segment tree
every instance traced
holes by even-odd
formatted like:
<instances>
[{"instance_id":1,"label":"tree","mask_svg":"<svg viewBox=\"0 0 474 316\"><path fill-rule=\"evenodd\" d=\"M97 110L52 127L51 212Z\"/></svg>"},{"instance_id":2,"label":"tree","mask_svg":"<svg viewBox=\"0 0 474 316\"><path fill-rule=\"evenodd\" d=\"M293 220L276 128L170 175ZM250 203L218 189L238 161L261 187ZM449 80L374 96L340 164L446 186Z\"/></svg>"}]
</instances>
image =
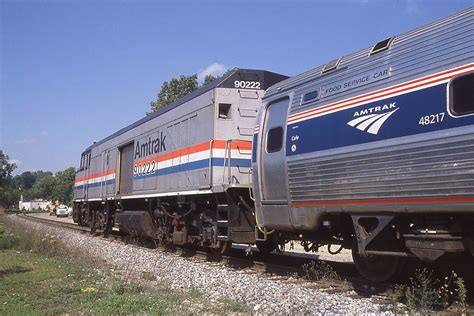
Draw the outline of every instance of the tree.
<instances>
[{"instance_id":1,"label":"tree","mask_svg":"<svg viewBox=\"0 0 474 316\"><path fill-rule=\"evenodd\" d=\"M47 200L52 200L53 198L53 192L56 185L56 179L54 176L50 175L44 175L36 181L31 190L32 190L32 198L41 198Z\"/></svg>"},{"instance_id":2,"label":"tree","mask_svg":"<svg viewBox=\"0 0 474 316\"><path fill-rule=\"evenodd\" d=\"M156 111L172 103L182 97L194 91L199 87L197 79L197 73L189 76L182 75L178 78L173 78L169 81L170 82L166 81L162 84L157 100L153 101L150 103L152 111Z\"/></svg>"},{"instance_id":3,"label":"tree","mask_svg":"<svg viewBox=\"0 0 474 316\"><path fill-rule=\"evenodd\" d=\"M208 84L215 80L219 78L220 77L216 77L212 75L206 75L204 79L203 84L204 85Z\"/></svg>"},{"instance_id":4,"label":"tree","mask_svg":"<svg viewBox=\"0 0 474 316\"><path fill-rule=\"evenodd\" d=\"M11 179L11 174L16 167L16 164L12 163L9 162L9 158L8 155L4 154L2 149L1 151L0 149L0 184L3 184L3 182L9 180L7 179Z\"/></svg>"},{"instance_id":5,"label":"tree","mask_svg":"<svg viewBox=\"0 0 474 316\"><path fill-rule=\"evenodd\" d=\"M0 208L9 208L17 202L19 198L19 192L14 183L11 175L16 166L15 164L10 162L8 155L4 154L2 150L0 150Z\"/></svg>"},{"instance_id":6,"label":"tree","mask_svg":"<svg viewBox=\"0 0 474 316\"><path fill-rule=\"evenodd\" d=\"M14 177L13 180L16 186L16 187L21 188L22 191L31 189L36 181L37 178L36 173L33 173L29 171L26 171L21 174Z\"/></svg>"},{"instance_id":7,"label":"tree","mask_svg":"<svg viewBox=\"0 0 474 316\"><path fill-rule=\"evenodd\" d=\"M164 81L158 94L157 100L150 102L152 112L156 111L170 104L184 96L200 88L197 78L197 73L189 76L182 75L178 78L173 78L169 81ZM202 86L227 75L235 70L235 68L229 69L221 76L206 75L203 82Z\"/></svg>"},{"instance_id":8,"label":"tree","mask_svg":"<svg viewBox=\"0 0 474 316\"><path fill-rule=\"evenodd\" d=\"M232 69L228 69L220 76L206 75L203 82L203 85L205 85L212 82L213 81L221 78L226 76L230 73L234 71L237 68L230 68Z\"/></svg>"},{"instance_id":9,"label":"tree","mask_svg":"<svg viewBox=\"0 0 474 316\"><path fill-rule=\"evenodd\" d=\"M36 198L42 198L46 199L46 197L43 197L39 191L38 192L38 187L34 187L34 184L40 179L44 177L50 177L54 175L50 172L45 172L41 170L32 172L28 171L24 172L23 173L14 177L13 180L15 184L15 187L20 189L25 201L29 201Z\"/></svg>"},{"instance_id":10,"label":"tree","mask_svg":"<svg viewBox=\"0 0 474 316\"><path fill-rule=\"evenodd\" d=\"M73 195L73 188L75 176L75 167L70 167L62 171L60 171L55 174L55 184L52 191L52 200L58 200L64 204L68 204L72 201Z\"/></svg>"}]
</instances>

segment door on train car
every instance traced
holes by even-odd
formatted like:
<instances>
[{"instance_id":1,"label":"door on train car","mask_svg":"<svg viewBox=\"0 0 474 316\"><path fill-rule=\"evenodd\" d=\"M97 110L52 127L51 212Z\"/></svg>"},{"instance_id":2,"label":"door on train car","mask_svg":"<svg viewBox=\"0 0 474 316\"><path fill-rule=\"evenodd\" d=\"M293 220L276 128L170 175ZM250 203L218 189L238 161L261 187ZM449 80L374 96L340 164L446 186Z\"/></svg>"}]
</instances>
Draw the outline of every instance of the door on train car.
<instances>
[{"instance_id":1,"label":"door on train car","mask_svg":"<svg viewBox=\"0 0 474 316\"><path fill-rule=\"evenodd\" d=\"M286 125L288 108L289 104L289 99L285 98L272 103L267 106L264 119L260 151L260 161L262 202L277 204L287 204L288 197L287 188L286 156L285 149Z\"/></svg>"},{"instance_id":2,"label":"door on train car","mask_svg":"<svg viewBox=\"0 0 474 316\"><path fill-rule=\"evenodd\" d=\"M131 194L133 190L133 173L134 151L134 144L133 142L120 148L119 149L119 161L120 165L119 174L117 193L121 195L127 194Z\"/></svg>"}]
</instances>

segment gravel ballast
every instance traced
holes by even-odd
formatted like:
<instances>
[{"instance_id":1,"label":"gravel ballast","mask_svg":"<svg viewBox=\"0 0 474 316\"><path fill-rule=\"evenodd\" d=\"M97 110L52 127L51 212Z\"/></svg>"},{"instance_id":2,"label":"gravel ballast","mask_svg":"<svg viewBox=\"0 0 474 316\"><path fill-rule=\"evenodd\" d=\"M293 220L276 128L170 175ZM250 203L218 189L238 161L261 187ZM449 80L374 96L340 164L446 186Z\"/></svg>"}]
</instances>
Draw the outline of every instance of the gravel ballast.
<instances>
[{"instance_id":1,"label":"gravel ballast","mask_svg":"<svg viewBox=\"0 0 474 316\"><path fill-rule=\"evenodd\" d=\"M228 299L244 303L255 311L266 313L310 313L319 314L323 313L338 314L380 313L380 306L369 299L354 299L341 294L329 294L313 289L306 288L296 283L286 282L282 280L276 280L261 274L228 268L221 264L212 264L205 262L199 262L184 258L177 255L159 250L146 248L105 239L101 237L94 237L75 231L34 222L14 216L8 216L11 221L28 227L43 234L48 234L58 236L66 236L64 245L71 250L80 252L97 260L103 260L105 264L118 272L128 270L136 274L145 272L149 275L154 275L157 284L172 289L191 289L198 290L211 299Z\"/></svg>"}]
</instances>

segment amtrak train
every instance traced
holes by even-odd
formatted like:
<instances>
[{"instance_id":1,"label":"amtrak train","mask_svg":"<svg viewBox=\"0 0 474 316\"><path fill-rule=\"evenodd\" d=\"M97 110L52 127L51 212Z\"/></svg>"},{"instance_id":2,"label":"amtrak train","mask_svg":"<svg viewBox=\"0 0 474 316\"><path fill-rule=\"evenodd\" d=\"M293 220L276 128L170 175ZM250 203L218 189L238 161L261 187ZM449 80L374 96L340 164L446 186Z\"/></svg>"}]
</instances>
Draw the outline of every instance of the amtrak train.
<instances>
[{"instance_id":1,"label":"amtrak train","mask_svg":"<svg viewBox=\"0 0 474 316\"><path fill-rule=\"evenodd\" d=\"M388 38L358 52L338 57L319 67L291 78L267 71L238 69L166 107L92 145L84 151L76 177L74 220L80 224L102 229L107 233L114 225L124 232L177 244L191 243L210 247L223 252L233 243L255 244L262 252L269 252L290 240L299 240L308 252L326 244L352 249L355 265L362 276L373 281L385 281L396 275L409 257L431 262L448 253L474 253L474 7L465 10L406 33Z\"/></svg>"}]
</instances>

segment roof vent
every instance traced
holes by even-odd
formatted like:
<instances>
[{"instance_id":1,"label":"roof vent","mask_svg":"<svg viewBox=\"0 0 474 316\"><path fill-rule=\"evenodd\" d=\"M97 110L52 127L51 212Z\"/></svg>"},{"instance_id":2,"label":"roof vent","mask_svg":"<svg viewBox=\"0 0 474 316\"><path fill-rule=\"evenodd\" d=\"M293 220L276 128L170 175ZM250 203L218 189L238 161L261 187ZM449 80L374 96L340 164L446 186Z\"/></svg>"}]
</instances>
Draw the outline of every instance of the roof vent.
<instances>
[{"instance_id":1,"label":"roof vent","mask_svg":"<svg viewBox=\"0 0 474 316\"><path fill-rule=\"evenodd\" d=\"M395 35L394 37L388 38L377 43L372 49L369 55L373 55L380 52L385 50L389 48L395 38Z\"/></svg>"},{"instance_id":2,"label":"roof vent","mask_svg":"<svg viewBox=\"0 0 474 316\"><path fill-rule=\"evenodd\" d=\"M323 68L321 72L321 73L325 73L335 69L339 66L340 62L342 59L342 57L339 58L334 60L333 60L326 64Z\"/></svg>"}]
</instances>

